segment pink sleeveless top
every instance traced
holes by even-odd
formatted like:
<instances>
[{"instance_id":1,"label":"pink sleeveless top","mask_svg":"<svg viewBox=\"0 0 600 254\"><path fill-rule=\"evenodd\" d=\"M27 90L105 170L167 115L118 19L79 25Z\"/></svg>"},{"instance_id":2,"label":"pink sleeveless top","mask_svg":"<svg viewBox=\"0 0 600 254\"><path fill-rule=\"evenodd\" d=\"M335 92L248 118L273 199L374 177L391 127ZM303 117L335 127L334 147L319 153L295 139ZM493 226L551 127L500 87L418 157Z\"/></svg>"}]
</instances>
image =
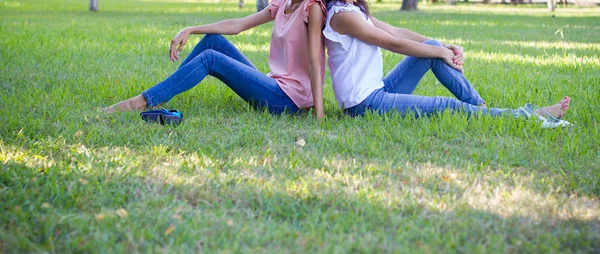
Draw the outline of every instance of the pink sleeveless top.
<instances>
[{"instance_id":1,"label":"pink sleeveless top","mask_svg":"<svg viewBox=\"0 0 600 254\"><path fill-rule=\"evenodd\" d=\"M299 108L313 107L314 103L311 90L311 83L309 73L308 46L308 7L314 3L318 3L326 17L327 11L322 0L304 0L300 5L293 13L285 14L285 10L287 5L286 0L272 0L269 9L274 20L270 45L270 51L268 62L271 71L267 75L276 80L281 88ZM322 46L321 56L319 60L321 64L321 81L324 78L325 60L324 46Z\"/></svg>"}]
</instances>

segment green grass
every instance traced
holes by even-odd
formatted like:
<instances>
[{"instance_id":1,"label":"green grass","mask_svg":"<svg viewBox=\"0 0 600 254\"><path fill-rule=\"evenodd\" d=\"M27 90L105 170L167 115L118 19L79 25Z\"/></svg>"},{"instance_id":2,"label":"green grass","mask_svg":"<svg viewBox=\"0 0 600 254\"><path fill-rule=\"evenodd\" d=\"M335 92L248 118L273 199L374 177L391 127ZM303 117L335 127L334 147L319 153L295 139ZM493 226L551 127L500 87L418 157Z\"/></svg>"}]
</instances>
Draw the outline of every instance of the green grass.
<instances>
[{"instance_id":1,"label":"green grass","mask_svg":"<svg viewBox=\"0 0 600 254\"><path fill-rule=\"evenodd\" d=\"M600 9L559 8L553 17L542 6L422 5L419 13L396 12L400 3L372 4L378 18L444 41L463 45L467 51L466 74L491 107L520 107L526 102L544 105L558 101L564 94L574 98L567 119L577 126L569 130L541 130L536 122L488 117L466 120L464 116L445 114L430 118L401 118L396 114L353 118L342 115L335 101L328 77L325 92L327 118L320 126L309 114L274 116L252 109L217 79L210 78L166 104L186 114L182 126L168 127L146 124L134 112L107 116L91 110L138 94L175 71L177 65L168 61L168 42L182 27L252 14L253 3L238 11L235 2L211 3L176 1L134 1L100 0L100 13L88 13L86 0L9 0L0 3L0 252L257 252L448 252L489 253L600 252L600 107ZM270 24L229 38L265 73ZM415 93L419 94L451 96L428 74ZM385 52L386 73L403 57ZM186 55L202 36L194 36L181 55ZM308 142L303 148L293 141L301 137Z\"/></svg>"}]
</instances>

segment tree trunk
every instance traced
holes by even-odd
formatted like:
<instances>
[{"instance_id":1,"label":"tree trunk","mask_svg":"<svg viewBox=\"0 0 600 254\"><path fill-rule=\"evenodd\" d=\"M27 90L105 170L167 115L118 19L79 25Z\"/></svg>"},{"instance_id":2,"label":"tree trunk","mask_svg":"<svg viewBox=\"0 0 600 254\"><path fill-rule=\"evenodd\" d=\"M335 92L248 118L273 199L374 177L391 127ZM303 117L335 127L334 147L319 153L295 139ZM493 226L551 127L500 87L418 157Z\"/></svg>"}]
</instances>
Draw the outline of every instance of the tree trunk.
<instances>
[{"instance_id":1,"label":"tree trunk","mask_svg":"<svg viewBox=\"0 0 600 254\"><path fill-rule=\"evenodd\" d=\"M417 10L417 8L418 0L403 0L401 9L399 10L408 11Z\"/></svg>"},{"instance_id":2,"label":"tree trunk","mask_svg":"<svg viewBox=\"0 0 600 254\"><path fill-rule=\"evenodd\" d=\"M244 5L244 0L239 0L239 1L238 5L240 9L242 9Z\"/></svg>"},{"instance_id":3,"label":"tree trunk","mask_svg":"<svg viewBox=\"0 0 600 254\"><path fill-rule=\"evenodd\" d=\"M548 9L551 11L554 11L555 9L555 0L547 0Z\"/></svg>"},{"instance_id":4,"label":"tree trunk","mask_svg":"<svg viewBox=\"0 0 600 254\"><path fill-rule=\"evenodd\" d=\"M490 2L490 0L483 0L484 5L485 4L489 4Z\"/></svg>"},{"instance_id":5,"label":"tree trunk","mask_svg":"<svg viewBox=\"0 0 600 254\"><path fill-rule=\"evenodd\" d=\"M97 12L98 8L98 0L90 0L90 4L89 9L90 11Z\"/></svg>"},{"instance_id":6,"label":"tree trunk","mask_svg":"<svg viewBox=\"0 0 600 254\"><path fill-rule=\"evenodd\" d=\"M268 6L269 2L268 0L257 0L256 4L257 12L259 12Z\"/></svg>"},{"instance_id":7,"label":"tree trunk","mask_svg":"<svg viewBox=\"0 0 600 254\"><path fill-rule=\"evenodd\" d=\"M456 0L449 0L447 1L449 5L455 5L456 4Z\"/></svg>"}]
</instances>

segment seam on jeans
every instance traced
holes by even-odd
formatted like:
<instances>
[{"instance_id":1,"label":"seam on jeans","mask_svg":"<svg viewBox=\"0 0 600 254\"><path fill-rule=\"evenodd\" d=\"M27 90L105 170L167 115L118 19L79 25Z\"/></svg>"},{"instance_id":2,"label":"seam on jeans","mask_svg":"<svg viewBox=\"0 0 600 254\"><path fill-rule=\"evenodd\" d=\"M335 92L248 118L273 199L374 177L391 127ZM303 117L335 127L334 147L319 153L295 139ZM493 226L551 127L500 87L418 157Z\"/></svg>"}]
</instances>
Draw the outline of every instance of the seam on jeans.
<instances>
[{"instance_id":1,"label":"seam on jeans","mask_svg":"<svg viewBox=\"0 0 600 254\"><path fill-rule=\"evenodd\" d=\"M448 72L453 78L454 80L460 84L461 83L459 79L460 78L457 78L450 68L453 68L447 64L440 59L438 60L441 61L442 61L442 65ZM472 91L465 89L461 84L461 91L462 89L464 93L465 92L470 96L471 100L477 102L475 103L480 103L474 98L475 96L470 92Z\"/></svg>"},{"instance_id":2,"label":"seam on jeans","mask_svg":"<svg viewBox=\"0 0 600 254\"><path fill-rule=\"evenodd\" d=\"M388 92L395 89L397 87L398 83L398 81L404 77L408 71L408 70L412 68L416 62L417 58L413 57L413 58L411 61L410 65L406 68L405 69L398 78L394 79L393 84L393 86L391 86L390 90L387 90L386 88L385 92ZM401 63L400 61L399 65ZM389 73L388 74L389 76ZM384 83L385 85L385 82Z\"/></svg>"},{"instance_id":3,"label":"seam on jeans","mask_svg":"<svg viewBox=\"0 0 600 254\"><path fill-rule=\"evenodd\" d=\"M240 62L225 54L218 52L213 49L214 53L209 53L211 54L210 59L204 59L209 57L207 53L202 57L201 54L209 51L211 49L207 49L194 58L199 57L201 57L199 60L197 60L203 63L195 66L193 70L189 72L186 76L177 80L185 80L189 78L189 76L196 72L198 68L202 68L202 67L206 68L207 75L210 75L214 77L213 73L209 66L213 66L212 65L214 61L219 61L224 64L231 68L236 68L226 61L222 61L224 58L213 55L216 53L222 54L222 55L230 58L230 59L246 66L245 64ZM264 83L261 79L256 79L253 75L249 75L245 77L250 79L257 83ZM281 93L273 90L271 86L265 86L273 94L281 96ZM159 95L165 92L171 86L167 86L162 89L155 93L155 94ZM288 105L298 106L290 100L292 103ZM281 89L278 84L275 80L271 78L277 85ZM248 67L258 72L259 71L249 66ZM178 85L182 82L181 81L175 84ZM211 61L210 65L207 61ZM283 93L288 98L287 94Z\"/></svg>"},{"instance_id":4,"label":"seam on jeans","mask_svg":"<svg viewBox=\"0 0 600 254\"><path fill-rule=\"evenodd\" d=\"M288 99L290 102L290 104L287 104L295 107L299 109L299 108L289 97L281 88L277 82L277 81L272 78L267 76L263 73L259 72L258 70L246 65L243 63L236 60L231 57L227 56L227 57L231 58L231 60L235 61L243 65L248 67L254 71L258 72L263 75L264 75L274 81L277 86L280 89L274 90L274 87L270 86L265 86L272 94L278 97L280 102L283 101L280 99ZM232 66L229 62L225 61L221 61L226 59L218 57L216 59L214 55L212 61L218 61L226 65L231 68L235 68L235 66ZM253 75L247 75L246 78L250 79L257 83L265 83L261 80L257 78ZM267 107L269 106L268 101L264 100L266 103ZM210 76L215 76L210 72L209 72ZM282 104L278 104L276 105L280 105Z\"/></svg>"},{"instance_id":5,"label":"seam on jeans","mask_svg":"<svg viewBox=\"0 0 600 254\"><path fill-rule=\"evenodd\" d=\"M233 59L234 60L239 62L254 69L257 69L252 63L241 51L221 34L213 34L219 37L212 37L216 39L212 39L210 40L205 44L207 44L205 48L201 53L209 49L213 49L213 50L217 49L216 51L225 55ZM241 61L239 61L232 56L230 51L225 49L218 44L222 44L223 43L229 43L234 48L236 52L240 54L250 65Z\"/></svg>"},{"instance_id":6,"label":"seam on jeans","mask_svg":"<svg viewBox=\"0 0 600 254\"><path fill-rule=\"evenodd\" d=\"M204 66L198 65L191 71L185 76L181 79L178 80L185 80L191 75L196 72L197 69L199 68L207 65L203 58L200 58L199 61L202 61L203 65ZM168 89L171 87L169 86L165 86L165 87L157 92L155 93L158 95L159 95L163 93ZM201 54L207 52L208 49L199 54L198 56L194 57L194 59L201 56ZM207 67L207 74L210 74L210 72ZM178 85L182 82L179 82L175 84ZM191 62L193 59L190 61ZM213 58L212 56L211 58ZM173 75L172 73L171 75Z\"/></svg>"},{"instance_id":7,"label":"seam on jeans","mask_svg":"<svg viewBox=\"0 0 600 254\"><path fill-rule=\"evenodd\" d=\"M147 93L147 90L142 92L142 96L144 96L147 102L147 104L148 108L152 108L153 107L157 105L153 105L154 98L151 95Z\"/></svg>"},{"instance_id":8,"label":"seam on jeans","mask_svg":"<svg viewBox=\"0 0 600 254\"><path fill-rule=\"evenodd\" d=\"M211 48L217 49L217 52L219 52L235 60L230 54L230 52L226 52L228 51L219 46L214 46Z\"/></svg>"},{"instance_id":9,"label":"seam on jeans","mask_svg":"<svg viewBox=\"0 0 600 254\"><path fill-rule=\"evenodd\" d=\"M229 52L223 48L219 46L218 45L213 47L214 48L221 50L216 52L222 53L226 56L227 56L238 62L239 62L245 65L254 69L257 69L252 63L249 59L247 59L245 55L230 42L224 38L226 41L232 44L231 46L236 49L236 52L241 54L244 60L248 62L248 63L245 63L236 59L230 54L232 52ZM250 65L248 65L249 62Z\"/></svg>"}]
</instances>

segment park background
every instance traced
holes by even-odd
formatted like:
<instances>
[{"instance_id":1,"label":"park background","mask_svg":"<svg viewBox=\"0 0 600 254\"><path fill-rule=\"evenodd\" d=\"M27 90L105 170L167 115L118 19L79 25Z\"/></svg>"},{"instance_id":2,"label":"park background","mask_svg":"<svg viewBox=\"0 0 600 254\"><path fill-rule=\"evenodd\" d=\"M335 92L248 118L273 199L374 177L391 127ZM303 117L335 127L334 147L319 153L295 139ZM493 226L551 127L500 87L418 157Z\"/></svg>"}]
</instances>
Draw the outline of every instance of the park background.
<instances>
[{"instance_id":1,"label":"park background","mask_svg":"<svg viewBox=\"0 0 600 254\"><path fill-rule=\"evenodd\" d=\"M373 14L380 19L442 41L462 45L466 51L466 75L491 107L517 108L528 102L543 105L555 103L566 94L573 98L566 120L574 122L575 128L542 130L538 122L519 119L482 117L473 119L447 113L420 119L391 114L350 118L338 110L327 73L325 89L325 120L319 124L310 113L275 116L251 108L218 80L209 78L164 106L181 110L186 118L178 127L147 124L134 112L109 115L93 110L138 94L168 76L178 65L168 61L169 41L182 27L241 17L257 11L249 0L241 10L237 1L149 0L100 0L98 12L90 12L87 0L1 0L0 11L0 253L45 252L327 252L466 252L470 253L559 252L600 252L600 107L600 10L596 3L559 5L550 13L544 1L535 4L419 3L419 11L399 12L401 2L371 2ZM268 72L267 59L271 23L228 38L263 72ZM414 93L424 95L451 96L429 73ZM385 74L404 57L384 51ZM182 55L186 56L202 36L192 36Z\"/></svg>"}]
</instances>

